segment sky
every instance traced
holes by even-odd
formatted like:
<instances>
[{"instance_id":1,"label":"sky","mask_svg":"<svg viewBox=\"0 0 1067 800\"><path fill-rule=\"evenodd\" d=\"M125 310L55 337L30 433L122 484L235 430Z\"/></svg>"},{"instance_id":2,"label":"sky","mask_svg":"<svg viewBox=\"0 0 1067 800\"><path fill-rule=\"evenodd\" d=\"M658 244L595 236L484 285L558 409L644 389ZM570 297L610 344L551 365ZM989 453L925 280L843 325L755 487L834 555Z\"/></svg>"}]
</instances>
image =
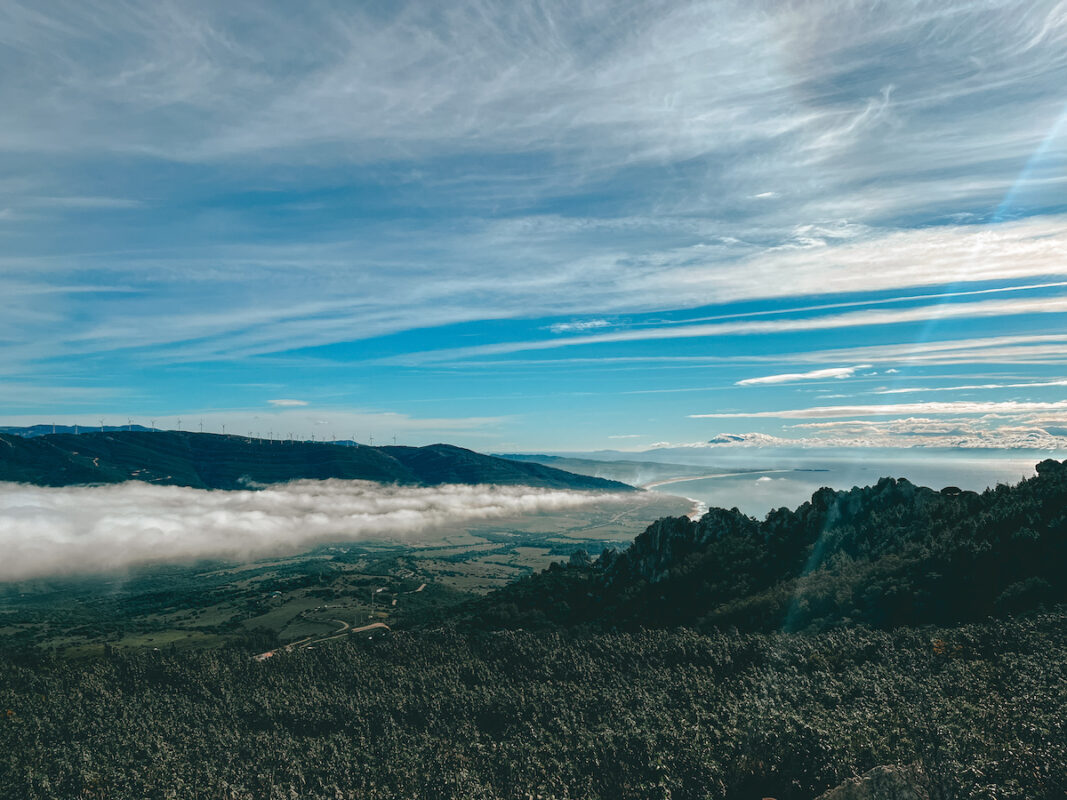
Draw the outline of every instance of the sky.
<instances>
[{"instance_id":1,"label":"sky","mask_svg":"<svg viewBox=\"0 0 1067 800\"><path fill-rule=\"evenodd\" d=\"M0 0L0 423L126 423L280 436L416 444L447 441L488 452L758 446L1062 448L1067 436L1067 2L495 2L68 2Z\"/></svg>"}]
</instances>

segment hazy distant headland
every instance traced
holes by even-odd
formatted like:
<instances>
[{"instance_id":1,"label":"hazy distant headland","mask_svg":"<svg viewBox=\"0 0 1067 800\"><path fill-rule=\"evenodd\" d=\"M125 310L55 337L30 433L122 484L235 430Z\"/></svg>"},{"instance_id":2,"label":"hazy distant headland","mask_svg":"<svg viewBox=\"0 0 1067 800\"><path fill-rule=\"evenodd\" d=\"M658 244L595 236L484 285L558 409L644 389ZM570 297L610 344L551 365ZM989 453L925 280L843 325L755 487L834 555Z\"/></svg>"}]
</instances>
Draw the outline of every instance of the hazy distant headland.
<instances>
[{"instance_id":1,"label":"hazy distant headland","mask_svg":"<svg viewBox=\"0 0 1067 800\"><path fill-rule=\"evenodd\" d=\"M1044 458L1067 459L1067 451L943 448L878 448L678 447L647 450L639 453L620 451L573 452L552 454L562 464L604 462L604 470L589 473L614 478L611 462L639 463L644 467L639 484L684 476L687 468L694 477L712 473L723 476L673 483L658 490L690 497L712 507L737 507L743 512L760 516L777 507L793 507L807 500L821 487L843 490L871 485L884 476L904 478L918 485L940 488L949 485L976 492L1002 483L1010 485L1035 474L1033 466Z\"/></svg>"}]
</instances>

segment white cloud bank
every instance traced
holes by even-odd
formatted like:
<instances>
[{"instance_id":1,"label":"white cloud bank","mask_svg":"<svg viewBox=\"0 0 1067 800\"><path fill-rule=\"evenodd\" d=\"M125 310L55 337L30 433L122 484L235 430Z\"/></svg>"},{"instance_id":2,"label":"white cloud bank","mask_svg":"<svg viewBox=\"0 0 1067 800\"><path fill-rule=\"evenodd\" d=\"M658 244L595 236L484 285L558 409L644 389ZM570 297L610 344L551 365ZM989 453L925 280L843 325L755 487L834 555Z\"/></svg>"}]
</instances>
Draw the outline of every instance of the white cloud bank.
<instances>
[{"instance_id":1,"label":"white cloud bank","mask_svg":"<svg viewBox=\"0 0 1067 800\"><path fill-rule=\"evenodd\" d=\"M50 575L101 572L145 564L212 559L240 560L302 550L323 542L413 536L454 523L622 501L621 495L539 489L519 486L449 485L434 487L396 487L361 481L296 481L256 491L210 491L132 482L106 486L53 488L0 482L0 582Z\"/></svg>"}]
</instances>

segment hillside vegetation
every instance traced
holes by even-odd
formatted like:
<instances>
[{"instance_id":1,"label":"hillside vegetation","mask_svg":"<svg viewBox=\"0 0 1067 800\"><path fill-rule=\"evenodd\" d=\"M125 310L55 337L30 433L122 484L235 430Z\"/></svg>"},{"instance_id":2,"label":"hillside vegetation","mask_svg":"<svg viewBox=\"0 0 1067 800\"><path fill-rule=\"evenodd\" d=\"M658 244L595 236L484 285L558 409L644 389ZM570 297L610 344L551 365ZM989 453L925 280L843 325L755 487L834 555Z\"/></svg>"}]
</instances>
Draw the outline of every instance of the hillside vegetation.
<instances>
[{"instance_id":1,"label":"hillside vegetation","mask_svg":"<svg viewBox=\"0 0 1067 800\"><path fill-rule=\"evenodd\" d=\"M931 799L1024 800L1062 799L1067 775L1067 637L1063 613L945 630L841 631L818 635L729 635L663 631L571 637L555 633L460 634L448 631L345 641L257 662L238 651L116 653L90 663L0 661L0 702L12 715L0 719L0 797L14 800L179 798L344 800L540 798L598 800L809 800L854 775L881 764L917 764L928 778Z\"/></svg>"},{"instance_id":2,"label":"hillside vegetation","mask_svg":"<svg viewBox=\"0 0 1067 800\"><path fill-rule=\"evenodd\" d=\"M603 629L687 625L705 629L804 630L859 623L880 627L921 624L949 624L1016 612L1067 600L1067 464L1049 460L1037 465L1037 476L1014 486L999 486L980 494L952 489L936 491L886 477L871 487L842 491L823 489L795 510L779 509L760 521L734 510L710 509L701 519L667 518L653 524L624 552L606 551L594 562L582 554L496 592L468 609L471 622L492 627L544 627L585 625Z\"/></svg>"},{"instance_id":3,"label":"hillside vegetation","mask_svg":"<svg viewBox=\"0 0 1067 800\"><path fill-rule=\"evenodd\" d=\"M433 485L445 483L490 483L566 489L634 491L630 486L618 482L574 474L533 463L518 463L441 443L424 447L346 447L323 443L272 441L238 436L167 431L116 431L25 437L0 433L0 480L50 486L120 482L133 480L206 489L235 489L299 479L356 479L415 485Z\"/></svg>"}]
</instances>

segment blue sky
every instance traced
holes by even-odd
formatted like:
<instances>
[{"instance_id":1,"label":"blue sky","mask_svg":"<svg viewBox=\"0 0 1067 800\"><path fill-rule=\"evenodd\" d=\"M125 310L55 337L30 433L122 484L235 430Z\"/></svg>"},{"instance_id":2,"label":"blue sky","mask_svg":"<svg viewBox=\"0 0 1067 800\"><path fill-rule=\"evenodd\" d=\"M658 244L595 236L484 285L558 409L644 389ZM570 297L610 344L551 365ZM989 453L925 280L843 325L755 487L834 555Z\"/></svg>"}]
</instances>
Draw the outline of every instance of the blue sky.
<instances>
[{"instance_id":1,"label":"blue sky","mask_svg":"<svg viewBox=\"0 0 1067 800\"><path fill-rule=\"evenodd\" d=\"M655 444L778 445L1064 447L1067 427L1067 2L635 3L66 3L0 2L0 423L126 421L219 430L420 443L445 440L484 450L643 449Z\"/></svg>"}]
</instances>

